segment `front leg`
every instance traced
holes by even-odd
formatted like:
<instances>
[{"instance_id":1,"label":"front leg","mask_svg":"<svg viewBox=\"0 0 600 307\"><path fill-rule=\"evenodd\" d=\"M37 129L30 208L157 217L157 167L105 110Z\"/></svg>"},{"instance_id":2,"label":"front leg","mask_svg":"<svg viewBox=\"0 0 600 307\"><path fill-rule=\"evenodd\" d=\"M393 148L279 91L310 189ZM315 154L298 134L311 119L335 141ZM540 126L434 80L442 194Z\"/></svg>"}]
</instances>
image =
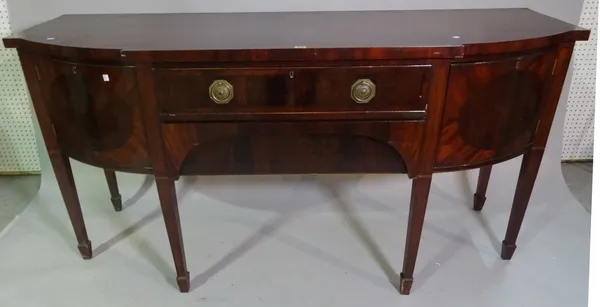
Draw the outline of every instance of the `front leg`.
<instances>
[{"instance_id":1,"label":"front leg","mask_svg":"<svg viewBox=\"0 0 600 307\"><path fill-rule=\"evenodd\" d=\"M31 54L20 52L19 49L19 54L26 81L29 88L34 107L49 156L68 214L78 242L77 248L84 259L90 259L92 256L91 242L89 241L76 188L69 159L61 150L55 133L53 124L46 107L46 102L43 96L39 81L39 77L35 59Z\"/></svg>"},{"instance_id":2,"label":"front leg","mask_svg":"<svg viewBox=\"0 0 600 307\"><path fill-rule=\"evenodd\" d=\"M175 186L172 179L157 178L156 180L162 212L165 223L176 270L177 277L176 279L180 292L188 292L190 287L190 280L187 268L183 241Z\"/></svg>"},{"instance_id":3,"label":"front leg","mask_svg":"<svg viewBox=\"0 0 600 307\"><path fill-rule=\"evenodd\" d=\"M426 176L413 179L411 194L411 199L409 213L409 219L405 247L405 251L402 272L400 276L400 293L406 295L410 293L413 282L413 275L419 246L424 220L428 199L431 181L431 175Z\"/></svg>"},{"instance_id":4,"label":"front leg","mask_svg":"<svg viewBox=\"0 0 600 307\"><path fill-rule=\"evenodd\" d=\"M543 156L544 149L534 148L528 151L524 154L522 162L509 220L504 241L502 243L501 258L505 260L511 259L516 248L516 242L524 217Z\"/></svg>"},{"instance_id":5,"label":"front leg","mask_svg":"<svg viewBox=\"0 0 600 307\"><path fill-rule=\"evenodd\" d=\"M92 259L92 252L91 243L88 237L78 196L69 159L68 157L60 152L48 150L51 162L59 187L62 196L78 243L77 247L81 255L85 259Z\"/></svg>"}]
</instances>

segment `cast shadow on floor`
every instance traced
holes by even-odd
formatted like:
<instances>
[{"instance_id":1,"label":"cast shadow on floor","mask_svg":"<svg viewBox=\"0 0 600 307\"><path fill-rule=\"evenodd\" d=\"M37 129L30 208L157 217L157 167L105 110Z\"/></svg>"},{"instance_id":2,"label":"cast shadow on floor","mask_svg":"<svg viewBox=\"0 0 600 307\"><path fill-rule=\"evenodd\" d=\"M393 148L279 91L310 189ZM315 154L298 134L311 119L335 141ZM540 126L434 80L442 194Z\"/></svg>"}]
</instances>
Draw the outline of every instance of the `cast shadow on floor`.
<instances>
[{"instance_id":1,"label":"cast shadow on floor","mask_svg":"<svg viewBox=\"0 0 600 307\"><path fill-rule=\"evenodd\" d=\"M360 176L355 178L349 177L341 181L333 180L322 180L321 178L308 176L299 178L301 184L313 185L334 211L342 216L348 229L369 254L383 273L384 278L379 274L362 269L335 255L327 252L315 244L278 231L320 201L313 199L314 204L308 203L294 204L287 207L283 204L274 204L286 209L277 211L277 216L261 225L253 225L245 221L237 221L254 230L245 240L204 271L191 279L191 290L196 289L265 240L275 239L300 251L381 287L392 287L398 290L399 282L399 273L389 261L353 207L344 200L344 180L359 180ZM427 279L435 274L440 264L449 261L458 250L466 245L475 248L467 236L450 233L435 225L428 223L426 218L424 229L449 239L449 243L430 261L419 271L415 272L416 280L413 289L417 289L425 283ZM98 246L94 251L95 258L122 240L133 235L140 229L161 216L161 208L157 208L133 224L125 220L115 219L115 226L125 228L121 232ZM174 271L171 259L165 259L143 238L139 237L131 241L140 252L165 278L168 283L175 287ZM122 204L124 210L136 204L153 186L153 176L147 176L136 193ZM178 190L178 200L182 200L198 185L205 185L203 177L193 177L182 182ZM472 205L468 200L473 198L460 199L447 193L433 183L431 192L441 197L454 197L454 203L463 204L470 210ZM478 218L491 241L497 246L499 241L483 218ZM373 199L368 203L393 212L394 208ZM465 175L464 180L464 192L472 195L473 192ZM236 184L253 184L252 180L240 180ZM398 245L404 245L404 236L398 240ZM408 196L403 207L408 211ZM291 180L290 184L298 184L297 180ZM60 232L68 231L65 224L63 228ZM401 259L396 259L395 263L401 263ZM265 202L270 201L265 195ZM69 247L72 245L69 238Z\"/></svg>"}]
</instances>

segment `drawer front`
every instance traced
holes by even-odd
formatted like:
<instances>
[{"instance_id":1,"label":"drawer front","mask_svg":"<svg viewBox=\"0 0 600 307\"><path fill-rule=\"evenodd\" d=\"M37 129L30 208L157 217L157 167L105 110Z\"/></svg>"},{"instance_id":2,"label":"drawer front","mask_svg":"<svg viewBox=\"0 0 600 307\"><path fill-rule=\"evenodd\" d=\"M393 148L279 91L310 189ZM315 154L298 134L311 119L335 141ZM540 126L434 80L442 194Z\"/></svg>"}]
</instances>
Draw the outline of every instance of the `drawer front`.
<instances>
[{"instance_id":1,"label":"drawer front","mask_svg":"<svg viewBox=\"0 0 600 307\"><path fill-rule=\"evenodd\" d=\"M161 128L165 145L166 155L177 174L184 175L276 174L352 173L407 173L415 176L418 165L422 131L423 131L424 121L404 121L400 122L382 121L341 121L331 122L313 121L309 122L261 122L207 123L162 123Z\"/></svg>"},{"instance_id":2,"label":"drawer front","mask_svg":"<svg viewBox=\"0 0 600 307\"><path fill-rule=\"evenodd\" d=\"M224 113L232 114L250 112L295 112L299 114L314 112L358 112L387 111L396 113L420 111L423 115L427 103L431 66L427 65L412 66L296 68L242 68L220 69L192 69L170 68L154 70L158 101L163 115L172 116L195 112Z\"/></svg>"}]
</instances>

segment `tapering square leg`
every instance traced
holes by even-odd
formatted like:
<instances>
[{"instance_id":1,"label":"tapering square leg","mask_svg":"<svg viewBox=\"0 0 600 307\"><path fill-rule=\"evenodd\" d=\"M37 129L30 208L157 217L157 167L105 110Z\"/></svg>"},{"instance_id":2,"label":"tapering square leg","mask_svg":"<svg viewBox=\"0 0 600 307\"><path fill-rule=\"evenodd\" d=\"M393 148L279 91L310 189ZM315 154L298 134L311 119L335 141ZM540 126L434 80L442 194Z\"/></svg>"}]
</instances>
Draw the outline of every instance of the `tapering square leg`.
<instances>
[{"instance_id":1,"label":"tapering square leg","mask_svg":"<svg viewBox=\"0 0 600 307\"><path fill-rule=\"evenodd\" d=\"M60 190L62 196L78 243L77 247L81 255L85 259L92 259L92 250L91 243L88 237L76 188L70 163L69 158L61 153L56 151L50 151L50 158Z\"/></svg>"},{"instance_id":2,"label":"tapering square leg","mask_svg":"<svg viewBox=\"0 0 600 307\"><path fill-rule=\"evenodd\" d=\"M504 241L502 243L501 258L505 260L511 259L516 249L516 242L524 217L530 198L539 169L543 155L544 149L532 149L524 154L512 206L506 233Z\"/></svg>"},{"instance_id":3,"label":"tapering square leg","mask_svg":"<svg viewBox=\"0 0 600 307\"><path fill-rule=\"evenodd\" d=\"M492 166L486 166L481 168L480 168L477 185L476 192L474 195L473 211L480 211L482 210L486 200L486 194L492 168Z\"/></svg>"},{"instance_id":4,"label":"tapering square leg","mask_svg":"<svg viewBox=\"0 0 600 307\"><path fill-rule=\"evenodd\" d=\"M190 287L190 282L189 273L187 269L185 254L180 221L175 187L173 179L165 179L157 178L156 181L162 211L173 257L177 276L176 281L181 292L188 292Z\"/></svg>"},{"instance_id":5,"label":"tapering square leg","mask_svg":"<svg viewBox=\"0 0 600 307\"><path fill-rule=\"evenodd\" d=\"M413 276L419 245L425 216L431 181L431 176L413 178L412 186L408 225L403 266L402 272L400 276L400 293L406 295L410 293L413 282Z\"/></svg>"},{"instance_id":6,"label":"tapering square leg","mask_svg":"<svg viewBox=\"0 0 600 307\"><path fill-rule=\"evenodd\" d=\"M104 170L105 175L109 189L111 197L111 201L113 206L116 212L117 211L118 212L122 210L122 200L121 196L119 192L115 171L108 170Z\"/></svg>"}]
</instances>

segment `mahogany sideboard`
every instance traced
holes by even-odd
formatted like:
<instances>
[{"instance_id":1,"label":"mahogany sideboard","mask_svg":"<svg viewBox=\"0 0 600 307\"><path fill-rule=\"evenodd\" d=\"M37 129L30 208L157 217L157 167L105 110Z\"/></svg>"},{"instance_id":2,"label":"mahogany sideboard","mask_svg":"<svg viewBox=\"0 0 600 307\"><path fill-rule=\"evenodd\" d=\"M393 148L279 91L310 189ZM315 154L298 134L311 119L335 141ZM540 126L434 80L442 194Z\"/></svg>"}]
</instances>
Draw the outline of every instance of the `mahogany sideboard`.
<instances>
[{"instance_id":1,"label":"mahogany sideboard","mask_svg":"<svg viewBox=\"0 0 600 307\"><path fill-rule=\"evenodd\" d=\"M114 171L154 174L176 270L176 279L181 292L189 291L189 274L187 270L174 181L183 175L345 173L406 173L412 180L408 226L400 288L402 295L410 292L433 173L480 169L472 209L482 211L492 165L524 155L500 258L511 259L534 184L576 41L588 39L589 31L525 8L460 10L160 14L64 15L3 39L6 47L17 48L46 147L84 260L93 257L69 161L73 159L104 169L115 211L121 210L121 200Z\"/></svg>"}]
</instances>

